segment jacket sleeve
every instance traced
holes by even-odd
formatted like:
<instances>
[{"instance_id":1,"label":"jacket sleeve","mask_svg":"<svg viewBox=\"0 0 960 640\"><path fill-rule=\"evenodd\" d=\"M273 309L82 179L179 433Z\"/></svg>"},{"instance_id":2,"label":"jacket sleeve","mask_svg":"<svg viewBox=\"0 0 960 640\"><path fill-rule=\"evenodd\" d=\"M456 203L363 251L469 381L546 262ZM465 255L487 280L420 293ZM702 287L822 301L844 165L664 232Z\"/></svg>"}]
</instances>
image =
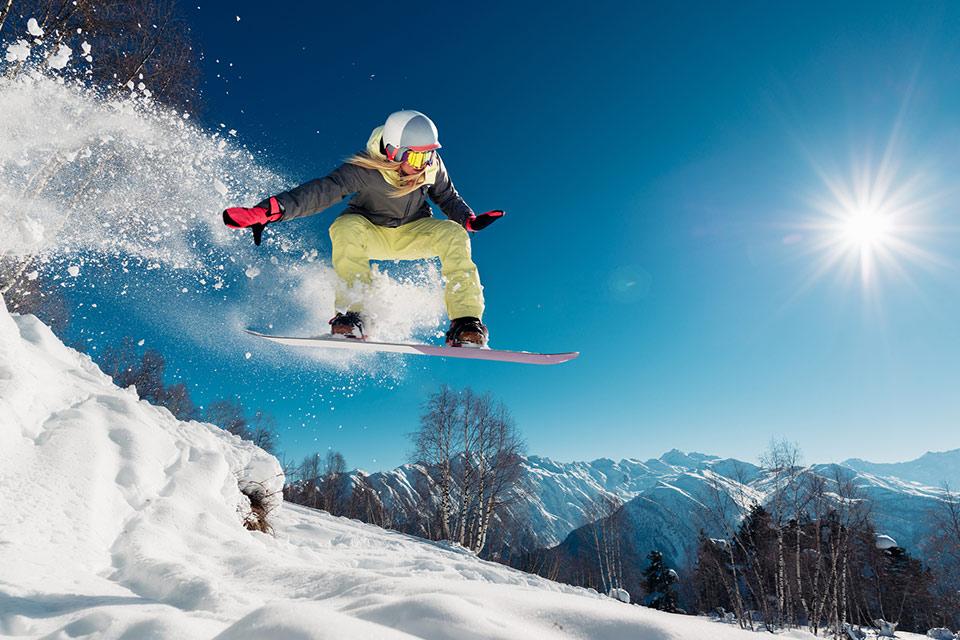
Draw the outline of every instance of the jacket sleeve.
<instances>
[{"instance_id":1,"label":"jacket sleeve","mask_svg":"<svg viewBox=\"0 0 960 640\"><path fill-rule=\"evenodd\" d=\"M314 215L339 202L348 195L362 189L366 178L366 170L350 164L343 164L326 176L308 182L288 191L275 195L283 209L283 221Z\"/></svg>"},{"instance_id":2,"label":"jacket sleeve","mask_svg":"<svg viewBox=\"0 0 960 640\"><path fill-rule=\"evenodd\" d=\"M444 164L438 154L439 170L435 181L428 191L428 195L433 202L438 205L444 214L450 219L464 226L469 218L475 215L473 211L458 193L448 175Z\"/></svg>"}]
</instances>

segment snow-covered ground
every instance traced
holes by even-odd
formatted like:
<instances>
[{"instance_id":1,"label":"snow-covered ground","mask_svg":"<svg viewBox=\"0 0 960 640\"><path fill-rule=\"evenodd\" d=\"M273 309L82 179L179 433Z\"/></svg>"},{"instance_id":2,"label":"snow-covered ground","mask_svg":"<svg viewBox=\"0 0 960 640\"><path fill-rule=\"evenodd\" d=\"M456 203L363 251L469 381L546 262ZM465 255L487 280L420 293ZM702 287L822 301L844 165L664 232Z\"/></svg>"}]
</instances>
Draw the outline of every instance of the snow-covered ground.
<instances>
[{"instance_id":1,"label":"snow-covered ground","mask_svg":"<svg viewBox=\"0 0 960 640\"><path fill-rule=\"evenodd\" d=\"M241 520L249 505L239 486L257 481L274 490L283 482L276 459L208 424L178 422L166 411L137 400L132 391L119 390L87 357L65 347L34 317L11 316L0 306L0 492L4 512L0 524L0 634L17 637L178 638L687 638L747 638L739 629L702 619L666 614L620 602L481 560L459 548L425 541L291 505L278 506L272 513L273 535L245 530Z\"/></svg>"},{"instance_id":2,"label":"snow-covered ground","mask_svg":"<svg viewBox=\"0 0 960 640\"><path fill-rule=\"evenodd\" d=\"M240 489L256 482L275 492L283 483L276 459L209 424L177 422L167 411L139 401L131 390L120 390L85 356L63 346L45 326L31 316L10 316L0 304L0 492L4 511L0 529L0 636L63 638L473 638L745 638L757 636L710 620L660 613L483 561L455 546L428 542L293 505L276 505L271 515L273 535L247 531L241 524L250 504Z\"/></svg>"}]
</instances>

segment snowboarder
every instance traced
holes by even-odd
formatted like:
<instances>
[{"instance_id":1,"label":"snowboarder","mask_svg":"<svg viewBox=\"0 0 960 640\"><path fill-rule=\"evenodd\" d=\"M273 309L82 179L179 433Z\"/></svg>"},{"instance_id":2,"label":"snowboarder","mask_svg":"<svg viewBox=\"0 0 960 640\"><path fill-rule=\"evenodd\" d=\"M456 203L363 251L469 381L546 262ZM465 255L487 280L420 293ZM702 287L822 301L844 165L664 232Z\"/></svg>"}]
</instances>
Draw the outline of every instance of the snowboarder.
<instances>
[{"instance_id":1,"label":"snowboarder","mask_svg":"<svg viewBox=\"0 0 960 640\"><path fill-rule=\"evenodd\" d=\"M488 332L482 321L484 302L478 271L471 257L470 232L480 231L505 214L500 209L476 215L455 189L437 150L441 148L435 124L422 112L407 110L391 113L384 125L373 129L364 152L356 154L328 175L268 198L251 208L235 207L222 212L225 225L236 228L252 228L257 245L265 225L313 215L354 194L346 209L330 226L333 266L341 280L336 296L336 315L329 321L333 335L364 339L361 298L364 286L371 281L370 260L441 258L441 272L446 281L445 300L450 323L446 336L447 345L483 347L487 344ZM427 198L439 206L448 220L434 219Z\"/></svg>"}]
</instances>

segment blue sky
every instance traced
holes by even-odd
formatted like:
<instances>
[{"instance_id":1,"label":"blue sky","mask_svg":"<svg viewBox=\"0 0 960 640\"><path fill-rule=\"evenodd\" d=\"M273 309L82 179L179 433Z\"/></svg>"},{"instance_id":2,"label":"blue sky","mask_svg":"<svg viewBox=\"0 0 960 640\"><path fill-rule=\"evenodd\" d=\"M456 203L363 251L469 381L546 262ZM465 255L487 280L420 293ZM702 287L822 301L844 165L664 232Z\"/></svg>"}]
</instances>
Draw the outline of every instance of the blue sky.
<instances>
[{"instance_id":1,"label":"blue sky","mask_svg":"<svg viewBox=\"0 0 960 640\"><path fill-rule=\"evenodd\" d=\"M566 3L487 3L462 8L449 3L201 3L188 12L204 55L205 126L225 123L293 185L324 174L365 143L370 130L395 109L418 108L437 121L451 178L475 210L505 208L508 216L472 239L487 298L486 320L496 347L552 351L581 350L581 359L555 368L433 360L409 361L402 377L391 382L339 373L297 360L242 358L252 344L226 332L223 342L237 341L236 354L217 361L158 325L152 337L201 401L232 392L274 414L281 430L281 449L291 458L333 447L353 465L373 470L403 463L423 399L441 384L491 391L512 409L533 453L565 460L655 456L673 447L752 459L776 436L798 442L810 462L856 457L887 461L960 446L960 330L956 256L960 247L956 182L960 103L960 6L949 3ZM857 167L874 179L887 152L891 192L906 184L897 201L900 225L883 239L888 249L903 240L940 258L913 259L894 249L865 283L858 275L857 246L848 265L817 271L828 254L815 248L839 234L819 228L828 217L815 203L832 200L827 184L852 185ZM331 212L276 227L276 233L309 238L328 256ZM209 299L209 315L215 319L218 300Z\"/></svg>"}]
</instances>

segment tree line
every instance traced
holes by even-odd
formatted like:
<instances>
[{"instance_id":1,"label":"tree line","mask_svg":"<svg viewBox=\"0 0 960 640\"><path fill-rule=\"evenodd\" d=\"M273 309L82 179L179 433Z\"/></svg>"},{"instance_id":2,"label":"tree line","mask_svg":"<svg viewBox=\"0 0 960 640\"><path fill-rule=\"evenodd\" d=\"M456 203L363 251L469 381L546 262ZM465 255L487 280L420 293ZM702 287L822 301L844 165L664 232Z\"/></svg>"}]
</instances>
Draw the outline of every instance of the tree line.
<instances>
[{"instance_id":1,"label":"tree line","mask_svg":"<svg viewBox=\"0 0 960 640\"><path fill-rule=\"evenodd\" d=\"M747 476L734 481L706 473L706 494L693 501L694 509L684 517L702 525L695 553L688 565L669 567L666 553L645 550L660 542L639 537L632 520L627 508L613 496L600 494L587 511L590 522L572 532L562 544L548 549L524 550L511 561L512 566L552 579L614 595L628 591L637 603L668 611L718 615L745 628L773 630L804 627L815 633L852 637L867 627L923 632L936 627L960 627L960 596L954 579L960 570L960 498L947 490L922 525L930 534L915 556L875 529L869 501L855 484L855 472L835 466L833 477L800 465L800 451L789 443L775 442L760 460L766 489L762 505L747 487Z\"/></svg>"},{"instance_id":2,"label":"tree line","mask_svg":"<svg viewBox=\"0 0 960 640\"><path fill-rule=\"evenodd\" d=\"M451 540L485 557L552 579L590 588L620 598L632 591L636 603L667 611L718 615L745 628L775 630L804 627L817 634L851 637L862 627L893 628L921 633L938 626L960 626L960 596L950 578L960 571L960 498L948 491L928 524L931 532L922 560L878 533L871 518L870 504L854 483L854 475L838 468L831 478L801 466L796 446L775 442L761 460L769 488L763 504L730 491L731 484L715 476L699 512L689 514L704 523L691 566L671 568L660 551L639 554L624 504L608 494L598 496L587 510L590 523L572 533L561 547L537 550L526 545L525 524L507 508L524 495L523 443L506 408L488 396L442 388L427 400L418 430L411 434L414 501L395 500L388 485L375 486L371 477L361 472L349 474L341 454L311 455L290 471L286 499L434 540Z\"/></svg>"},{"instance_id":3,"label":"tree line","mask_svg":"<svg viewBox=\"0 0 960 640\"><path fill-rule=\"evenodd\" d=\"M947 492L939 508L930 514L930 554L925 561L914 557L888 537L878 533L872 518L870 503L854 482L854 474L837 467L832 478L813 473L799 465L799 451L792 445L776 442L763 458L772 490L763 505L716 490L705 516L724 533L714 539L701 531L696 560L691 570L691 598L699 611L731 612L741 627L773 630L805 627L815 634L824 632L845 637L861 628L889 626L921 633L938 626L960 626L960 598L948 575L960 568L960 535L949 536L949 528L935 525L958 513L956 497ZM932 551L934 542L945 552L939 555ZM953 565L949 564L949 550L953 550Z\"/></svg>"}]
</instances>

